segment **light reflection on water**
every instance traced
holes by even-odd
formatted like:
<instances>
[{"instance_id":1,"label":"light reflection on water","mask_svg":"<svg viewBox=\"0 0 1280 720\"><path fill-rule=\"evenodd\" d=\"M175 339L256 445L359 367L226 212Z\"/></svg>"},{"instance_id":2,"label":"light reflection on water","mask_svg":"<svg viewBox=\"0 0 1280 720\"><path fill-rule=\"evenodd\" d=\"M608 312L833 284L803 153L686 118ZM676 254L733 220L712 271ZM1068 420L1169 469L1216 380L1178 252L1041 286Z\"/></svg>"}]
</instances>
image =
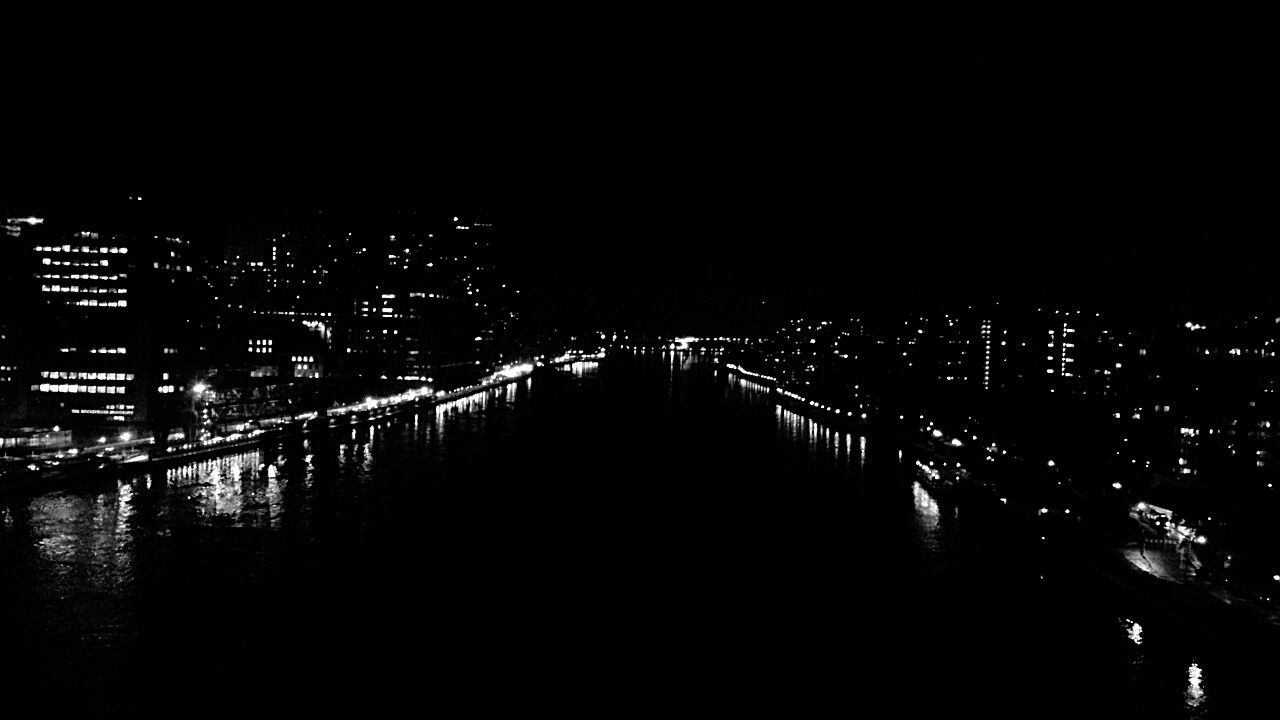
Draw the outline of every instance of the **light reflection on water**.
<instances>
[{"instance_id":1,"label":"light reflection on water","mask_svg":"<svg viewBox=\"0 0 1280 720\"><path fill-rule=\"evenodd\" d=\"M112 587L130 575L133 559L128 536L120 536L120 530L128 527L132 513L132 504L121 494L87 497L68 494L55 494L31 502L29 520L32 532L38 539L34 547L52 572L67 580L90 570L96 580Z\"/></svg>"},{"instance_id":2,"label":"light reflection on water","mask_svg":"<svg viewBox=\"0 0 1280 720\"><path fill-rule=\"evenodd\" d=\"M1143 642L1143 628L1141 624L1135 621L1129 619L1125 619L1121 621L1125 629L1128 639L1135 645L1141 646Z\"/></svg>"},{"instance_id":3,"label":"light reflection on water","mask_svg":"<svg viewBox=\"0 0 1280 720\"><path fill-rule=\"evenodd\" d=\"M954 541L947 533L947 528L943 523L943 512L956 512L954 505L944 509L939 503L919 481L912 481L912 494L914 501L916 538L921 547L932 561L931 566L938 572L944 572L949 570L947 561Z\"/></svg>"},{"instance_id":4,"label":"light reflection on water","mask_svg":"<svg viewBox=\"0 0 1280 720\"><path fill-rule=\"evenodd\" d=\"M157 553L156 537L190 534L192 528L217 529L216 542L241 543L257 551L264 538L286 535L307 523L317 523L323 506L342 524L351 511L353 494L379 492L371 483L381 473L384 483L390 467L403 474L406 464L415 472L434 463L450 448L466 447L480 458L492 457L502 441L486 437L496 411L518 408L534 382L527 380L390 421L334 429L328 439L293 440L133 478L106 492L82 491L52 494L4 506L0 547L27 549L36 557L28 573L34 579L30 612L41 627L59 628L59 641L108 646L129 634L136 619L128 609L140 584L138 566ZM881 453L878 439L830 428L781 407L762 407L769 399L769 390L748 381L734 381L714 390L717 395L756 409L752 417L797 455L810 454L815 465L855 491L840 497L851 526L873 525L881 514L907 518L928 559L927 570L945 564L935 558L956 552L949 502L940 503L918 482L869 475L879 457L892 457L893 447ZM1212 679L1214 704L1225 698L1220 667L1199 658L1189 666L1184 655L1177 662L1151 663L1160 680L1151 691L1199 716L1209 708L1206 677ZM1117 632L1114 612L1098 627L1142 668L1163 640L1158 626L1125 619ZM568 367L568 374L586 386L604 381L597 362ZM671 354L673 393L685 393L679 373L696 372L692 358ZM877 552L873 543L904 540L866 537L849 565L857 578L857 555ZM104 666L118 660L119 648L109 647L90 659ZM1034 631L1053 626L1062 619L1054 618L1029 627ZM660 405L662 375L656 375L653 396ZM348 536L336 533L334 544L345 542ZM885 497L868 494L877 487Z\"/></svg>"},{"instance_id":5,"label":"light reflection on water","mask_svg":"<svg viewBox=\"0 0 1280 720\"><path fill-rule=\"evenodd\" d=\"M774 405L773 411L779 436L805 449L815 458L831 457L839 466L851 462L853 437L857 439L857 469L865 473L868 461L868 437L840 432L780 405ZM919 481L911 481L910 486L913 505L915 532L921 548L932 561L926 565L935 572L948 572L957 539L953 526L959 516L959 507L951 503L941 503ZM1205 717L1208 708L1203 660L1186 665L1179 699L1186 712L1185 717ZM1121 618L1120 622L1126 643L1137 652L1131 661L1141 674L1152 671L1141 669L1156 661L1140 650L1147 642L1149 629L1135 619ZM761 398L770 397L769 389L729 373L730 396L748 400L753 395ZM1156 701L1157 690L1143 690L1135 699L1135 706L1143 707ZM1176 679L1169 677L1163 668L1154 681L1162 685ZM896 449L896 455L900 464L904 459L903 449ZM855 516L850 522L858 522Z\"/></svg>"},{"instance_id":6,"label":"light reflection on water","mask_svg":"<svg viewBox=\"0 0 1280 720\"><path fill-rule=\"evenodd\" d=\"M774 409L780 434L784 438L804 446L814 455L820 457L831 457L840 468L847 466L850 459L850 448L852 444L852 436L849 432L829 427L812 419L794 412L778 404ZM865 459L865 441L859 444L860 459L859 466L863 466Z\"/></svg>"},{"instance_id":7,"label":"light reflection on water","mask_svg":"<svg viewBox=\"0 0 1280 720\"><path fill-rule=\"evenodd\" d=\"M1206 696L1203 685L1203 672L1199 664L1192 662L1189 667L1187 673L1187 678L1186 701L1188 707L1192 708L1196 708L1202 705L1206 700Z\"/></svg>"},{"instance_id":8,"label":"light reflection on water","mask_svg":"<svg viewBox=\"0 0 1280 720\"><path fill-rule=\"evenodd\" d=\"M917 481L912 483L912 491L915 502L916 514L925 529L931 531L937 528L940 522L941 511L937 503L926 489Z\"/></svg>"},{"instance_id":9,"label":"light reflection on water","mask_svg":"<svg viewBox=\"0 0 1280 720\"><path fill-rule=\"evenodd\" d=\"M593 377L598 373L599 367L599 361L581 361L575 362L569 365L569 369L572 375L578 378L584 378Z\"/></svg>"}]
</instances>

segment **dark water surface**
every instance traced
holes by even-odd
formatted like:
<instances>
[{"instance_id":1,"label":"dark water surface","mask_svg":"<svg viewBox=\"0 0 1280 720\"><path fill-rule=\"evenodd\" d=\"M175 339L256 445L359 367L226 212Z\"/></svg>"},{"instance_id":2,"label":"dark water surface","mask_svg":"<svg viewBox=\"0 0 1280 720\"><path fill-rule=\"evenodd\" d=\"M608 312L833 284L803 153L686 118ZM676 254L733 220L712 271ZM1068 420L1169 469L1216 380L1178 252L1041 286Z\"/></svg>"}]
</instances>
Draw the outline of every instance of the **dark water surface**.
<instances>
[{"instance_id":1,"label":"dark water surface","mask_svg":"<svg viewBox=\"0 0 1280 720\"><path fill-rule=\"evenodd\" d=\"M7 502L0 511L0 636L4 707L182 716L212 712L283 714L330 710L422 713L453 708L575 712L831 709L865 716L942 716L960 710L1027 717L1095 713L1150 717L1231 717L1268 698L1276 661L1233 652L1230 645L1188 634L1138 602L1059 569L1035 541L979 509L936 503L900 463L897 446L823 428L774 407L765 395L724 375L707 360L671 355L622 356L539 375L469 402L136 478L116 488L72 491Z\"/></svg>"}]
</instances>

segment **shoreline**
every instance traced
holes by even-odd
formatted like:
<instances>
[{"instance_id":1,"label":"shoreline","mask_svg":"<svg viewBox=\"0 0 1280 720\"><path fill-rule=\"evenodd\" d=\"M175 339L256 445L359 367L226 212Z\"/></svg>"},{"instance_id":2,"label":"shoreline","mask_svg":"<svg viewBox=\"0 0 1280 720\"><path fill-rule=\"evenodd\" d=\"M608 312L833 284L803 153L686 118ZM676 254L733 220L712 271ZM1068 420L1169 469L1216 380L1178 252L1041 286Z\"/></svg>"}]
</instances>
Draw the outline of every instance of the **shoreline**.
<instances>
[{"instance_id":1,"label":"shoreline","mask_svg":"<svg viewBox=\"0 0 1280 720\"><path fill-rule=\"evenodd\" d=\"M986 509L997 513L1021 534L1045 536L1057 563L1065 569L1084 574L1112 590L1121 592L1140 603L1146 609L1210 639L1221 641L1241 638L1270 643L1280 640L1280 614L1267 611L1247 599L1234 597L1229 590L1213 588L1203 583L1186 583L1163 578L1152 572L1145 572L1125 557L1130 545L1114 545L1084 527L1056 522L1049 528L1037 524L1046 521L1034 507L999 497L997 492L976 482L950 487L940 487L928 481L918 468L910 468L922 486L941 501L962 506L982 505ZM774 403L823 424L854 424L867 433L873 431L870 423L857 421L836 410L786 391L772 378L729 363L722 363L730 374L759 385L776 394ZM906 455L922 456L930 452L924 445L912 448Z\"/></svg>"},{"instance_id":2,"label":"shoreline","mask_svg":"<svg viewBox=\"0 0 1280 720\"><path fill-rule=\"evenodd\" d=\"M297 415L283 415L257 419L272 423L272 427L211 438L200 442L170 447L162 454L152 458L153 451L148 451L146 455L120 460L98 456L82 456L51 472L35 471L0 477L0 500L41 494L106 482L190 462L227 455L265 442L311 435L340 427L359 426L409 412L437 407L530 378L537 370L562 367L579 362L598 361L604 357L603 353L564 356L530 365L527 372L497 377L483 382L433 394L409 393Z\"/></svg>"}]
</instances>

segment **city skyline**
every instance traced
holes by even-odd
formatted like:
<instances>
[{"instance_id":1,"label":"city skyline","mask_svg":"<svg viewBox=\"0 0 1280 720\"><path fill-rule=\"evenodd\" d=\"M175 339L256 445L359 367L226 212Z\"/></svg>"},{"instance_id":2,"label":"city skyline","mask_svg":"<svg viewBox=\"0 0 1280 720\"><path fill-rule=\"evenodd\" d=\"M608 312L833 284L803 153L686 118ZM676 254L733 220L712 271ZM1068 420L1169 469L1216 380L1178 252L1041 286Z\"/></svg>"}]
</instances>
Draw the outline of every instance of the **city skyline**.
<instances>
[{"instance_id":1,"label":"city skyline","mask_svg":"<svg viewBox=\"0 0 1280 720\"><path fill-rule=\"evenodd\" d=\"M1260 19L1245 33L1198 7L1145 9L1078 4L817 17L725 12L704 29L695 11L635 8L617 22L596 13L504 30L496 7L482 20L345 13L343 27L323 28L306 12L275 29L264 15L224 14L176 31L12 33L0 47L0 683L8 709L87 716L386 714L465 707L612 713L707 707L804 716L810 702L851 715L1254 718L1280 669L1280 356L1279 132L1280 48Z\"/></svg>"},{"instance_id":2,"label":"city skyline","mask_svg":"<svg viewBox=\"0 0 1280 720\"><path fill-rule=\"evenodd\" d=\"M199 243L220 246L253 227L309 219L319 212L343 218L378 218L399 212L484 214L512 230L525 286L563 321L581 313L572 298L591 292L596 324L636 324L656 313L706 324L739 303L769 301L792 311L866 308L890 292L906 303L1001 301L1210 311L1276 307L1276 298L1262 268L1278 259L1266 239L1276 231L1270 101L1249 89L1266 82L1271 50L1247 36L1198 35L1200 15L1186 9L1155 18L1120 14L1106 34L1055 33L1048 17L1019 36L945 40L927 32L913 43L892 38L841 51L818 49L738 63L681 44L657 60L591 44L567 45L516 66L454 42L421 49L349 45L329 34L224 58L197 57L161 40L106 54L93 45L18 45L11 52L22 113L10 113L4 210L11 215L51 214L142 194Z\"/></svg>"}]
</instances>

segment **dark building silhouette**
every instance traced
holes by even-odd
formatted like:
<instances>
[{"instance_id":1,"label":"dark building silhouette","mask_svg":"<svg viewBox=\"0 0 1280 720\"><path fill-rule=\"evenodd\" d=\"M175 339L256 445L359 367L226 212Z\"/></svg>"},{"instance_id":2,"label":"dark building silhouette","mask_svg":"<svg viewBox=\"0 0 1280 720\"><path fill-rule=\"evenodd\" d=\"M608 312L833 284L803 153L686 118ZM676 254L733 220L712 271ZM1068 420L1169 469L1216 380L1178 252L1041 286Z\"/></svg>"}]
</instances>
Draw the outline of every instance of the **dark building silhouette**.
<instances>
[{"instance_id":1,"label":"dark building silhouette","mask_svg":"<svg viewBox=\"0 0 1280 720\"><path fill-rule=\"evenodd\" d=\"M224 253L220 291L221 352L219 367L256 367L258 376L360 378L410 383L447 382L454 378L467 379L517 352L514 302L518 293L502 275L492 225L452 217L432 223L411 215L386 220L316 224L231 243Z\"/></svg>"}]
</instances>

